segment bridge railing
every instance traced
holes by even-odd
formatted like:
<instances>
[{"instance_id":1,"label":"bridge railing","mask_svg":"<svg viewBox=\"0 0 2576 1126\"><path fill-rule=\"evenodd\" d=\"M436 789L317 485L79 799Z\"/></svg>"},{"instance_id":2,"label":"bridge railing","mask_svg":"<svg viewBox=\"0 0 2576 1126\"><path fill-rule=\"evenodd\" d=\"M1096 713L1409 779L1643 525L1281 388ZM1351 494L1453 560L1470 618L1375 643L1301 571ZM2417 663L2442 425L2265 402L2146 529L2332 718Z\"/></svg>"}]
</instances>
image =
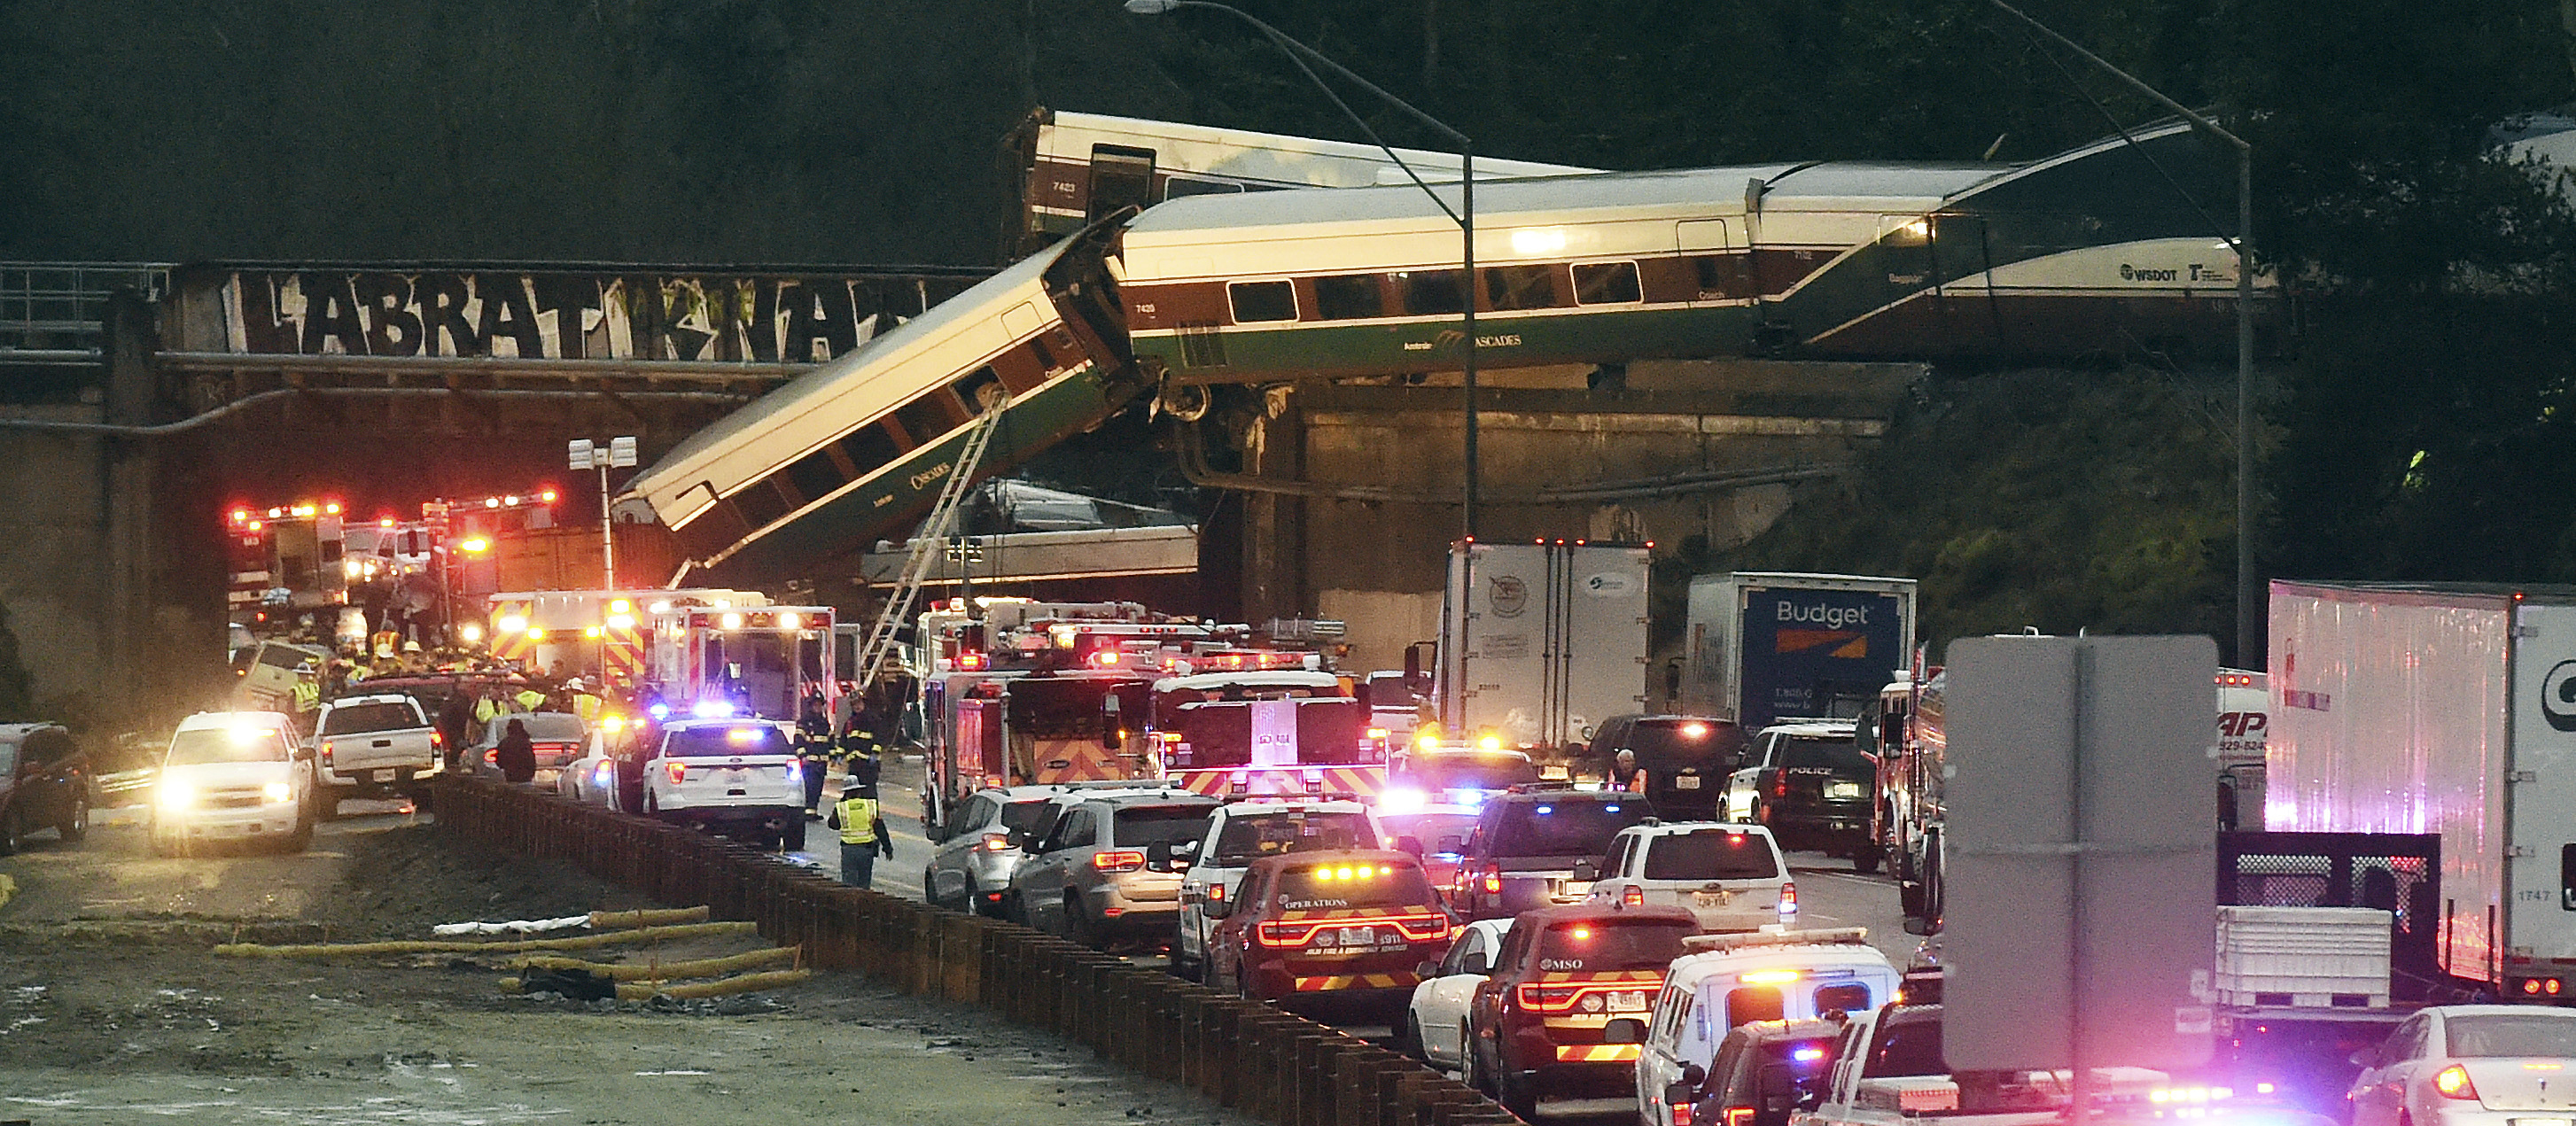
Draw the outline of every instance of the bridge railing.
<instances>
[{"instance_id":1,"label":"bridge railing","mask_svg":"<svg viewBox=\"0 0 2576 1126\"><path fill-rule=\"evenodd\" d=\"M438 828L459 846L562 861L671 905L708 905L715 920L752 920L764 936L782 945L803 945L816 968L853 971L911 994L975 1005L1094 1049L1100 1057L1145 1075L1194 1088L1217 1102L1278 1126L1494 1126L1518 1121L1483 1095L1406 1057L1266 1005L1218 993L1030 929L854 888L744 846L687 829L485 779L447 776L434 792Z\"/></svg>"}]
</instances>

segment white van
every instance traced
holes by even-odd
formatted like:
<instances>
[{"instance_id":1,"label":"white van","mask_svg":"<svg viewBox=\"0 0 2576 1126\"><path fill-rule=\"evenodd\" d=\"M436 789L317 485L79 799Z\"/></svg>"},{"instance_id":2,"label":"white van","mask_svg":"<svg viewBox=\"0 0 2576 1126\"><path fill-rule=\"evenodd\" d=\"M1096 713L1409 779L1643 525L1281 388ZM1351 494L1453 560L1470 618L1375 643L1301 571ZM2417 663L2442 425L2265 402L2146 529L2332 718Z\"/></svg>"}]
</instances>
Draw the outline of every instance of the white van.
<instances>
[{"instance_id":1,"label":"white van","mask_svg":"<svg viewBox=\"0 0 2576 1126\"><path fill-rule=\"evenodd\" d=\"M1689 1064L1708 1069L1730 1029L1749 1022L1810 1019L1837 1012L1855 1014L1873 1010L1895 998L1902 974L1882 953L1867 944L1862 927L1776 933L1697 935L1683 940L1689 953L1670 964L1663 989L1644 1030L1636 1078L1640 1116L1648 1126L1674 1126L1662 1095Z\"/></svg>"},{"instance_id":2,"label":"white van","mask_svg":"<svg viewBox=\"0 0 2576 1126\"><path fill-rule=\"evenodd\" d=\"M164 759L153 792L150 838L156 851L169 856L204 841L272 841L292 852L308 847L315 823L313 753L301 745L286 714L275 712L213 712L194 714L180 723Z\"/></svg>"}]
</instances>

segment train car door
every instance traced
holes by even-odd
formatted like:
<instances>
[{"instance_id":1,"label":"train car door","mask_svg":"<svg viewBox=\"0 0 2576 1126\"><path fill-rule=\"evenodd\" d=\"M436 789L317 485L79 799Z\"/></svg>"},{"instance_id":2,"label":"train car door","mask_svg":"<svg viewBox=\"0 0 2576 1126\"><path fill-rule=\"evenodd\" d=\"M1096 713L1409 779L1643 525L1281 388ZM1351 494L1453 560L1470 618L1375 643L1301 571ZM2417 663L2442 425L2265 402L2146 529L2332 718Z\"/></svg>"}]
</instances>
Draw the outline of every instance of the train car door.
<instances>
[{"instance_id":1,"label":"train car door","mask_svg":"<svg viewBox=\"0 0 2576 1126\"><path fill-rule=\"evenodd\" d=\"M1089 181L1086 194L1086 223L1095 223L1128 207L1143 208L1152 204L1156 150L1105 144L1095 144L1092 148Z\"/></svg>"}]
</instances>

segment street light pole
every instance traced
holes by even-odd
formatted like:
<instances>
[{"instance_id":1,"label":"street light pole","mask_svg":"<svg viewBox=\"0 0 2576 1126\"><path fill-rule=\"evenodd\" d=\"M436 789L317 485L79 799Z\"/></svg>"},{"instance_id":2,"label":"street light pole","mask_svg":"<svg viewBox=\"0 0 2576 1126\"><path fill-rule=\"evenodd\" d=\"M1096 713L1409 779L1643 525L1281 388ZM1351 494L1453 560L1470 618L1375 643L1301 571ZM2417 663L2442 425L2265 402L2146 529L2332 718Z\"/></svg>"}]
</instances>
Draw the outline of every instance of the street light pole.
<instances>
[{"instance_id":1,"label":"street light pole","mask_svg":"<svg viewBox=\"0 0 2576 1126\"><path fill-rule=\"evenodd\" d=\"M601 529L603 549L603 573L602 590L619 590L614 565L613 520L611 510L612 499L608 478L609 468L631 468L638 464L636 439L630 435L613 438L604 449L586 438L568 441L568 466L575 471L596 469L599 478L601 505Z\"/></svg>"},{"instance_id":2,"label":"street light pole","mask_svg":"<svg viewBox=\"0 0 2576 1126\"><path fill-rule=\"evenodd\" d=\"M1479 480L1476 303L1472 143L1468 137L1250 14L1212 0L1125 0L1125 11L1140 15L1157 15L1184 8L1221 11L1251 26L1279 49L1308 78L1462 230L1460 293L1463 307L1462 385L1464 413L1464 482L1462 490L1462 528L1465 539L1474 540L1478 526ZM1456 145L1461 155L1459 207L1454 210L1315 72L1310 62L1389 104Z\"/></svg>"},{"instance_id":3,"label":"street light pole","mask_svg":"<svg viewBox=\"0 0 2576 1126\"><path fill-rule=\"evenodd\" d=\"M2251 388L2253 380L2253 263L2250 246L2251 216L2251 143L2117 67L2002 0L1988 0L1995 7L2180 116L2198 130L2232 147L2237 155L2238 228L2230 242L2238 259L2237 292L2236 659L2241 667L2261 668L2266 656L2256 651L2264 606L2253 559L2251 521L2253 506L2253 418Z\"/></svg>"}]
</instances>

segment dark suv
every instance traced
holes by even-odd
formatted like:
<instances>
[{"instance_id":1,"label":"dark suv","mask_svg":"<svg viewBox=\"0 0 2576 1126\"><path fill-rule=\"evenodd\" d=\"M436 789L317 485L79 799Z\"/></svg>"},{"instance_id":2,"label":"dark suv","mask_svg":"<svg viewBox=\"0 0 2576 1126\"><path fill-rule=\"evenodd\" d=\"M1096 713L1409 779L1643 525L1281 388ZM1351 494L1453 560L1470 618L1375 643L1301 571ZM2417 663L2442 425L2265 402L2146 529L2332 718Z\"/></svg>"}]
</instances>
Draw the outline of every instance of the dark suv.
<instances>
[{"instance_id":1,"label":"dark suv","mask_svg":"<svg viewBox=\"0 0 2576 1126\"><path fill-rule=\"evenodd\" d=\"M1670 1085L1663 1095L1671 1109L1671 1126L1786 1126L1793 1111L1812 1104L1821 1094L1843 1024L1835 1020L1754 1021L1730 1030L1710 1066L1685 1065L1680 1081Z\"/></svg>"},{"instance_id":2,"label":"dark suv","mask_svg":"<svg viewBox=\"0 0 2576 1126\"><path fill-rule=\"evenodd\" d=\"M1624 774L1617 760L1621 751L1630 752L1634 770L1643 774L1644 791L1660 815L1669 820L1714 819L1725 795L1728 776L1735 770L1748 740L1734 720L1680 715L1620 715L1604 720L1588 747L1588 756L1623 789L1635 782L1635 774Z\"/></svg>"},{"instance_id":3,"label":"dark suv","mask_svg":"<svg viewBox=\"0 0 2576 1126\"><path fill-rule=\"evenodd\" d=\"M1576 791L1568 789L1523 789L1488 800L1459 859L1449 901L1465 920L1513 917L1526 910L1581 902L1587 895L1594 875L1616 833L1651 816L1655 811L1642 795L1615 791Z\"/></svg>"},{"instance_id":4,"label":"dark suv","mask_svg":"<svg viewBox=\"0 0 2576 1126\"><path fill-rule=\"evenodd\" d=\"M88 758L66 728L51 724L0 724L0 856L17 851L27 834L45 828L55 828L64 841L81 841L88 828L93 782Z\"/></svg>"},{"instance_id":5,"label":"dark suv","mask_svg":"<svg viewBox=\"0 0 2576 1126\"><path fill-rule=\"evenodd\" d=\"M1492 974L1479 984L1469 1006L1468 1081L1489 1091L1524 1121L1535 1121L1540 1101L1549 1100L1551 1115L1637 1115L1635 1075L1641 1048L1635 1036L1613 1037L1610 1024L1645 1019L1662 990L1668 964L1684 953L1683 939L1699 930L1692 913L1679 907L1589 904L1532 911L1519 915L1499 951Z\"/></svg>"},{"instance_id":6,"label":"dark suv","mask_svg":"<svg viewBox=\"0 0 2576 1126\"><path fill-rule=\"evenodd\" d=\"M1876 776L1875 764L1858 748L1853 720L1789 720L1763 730L1730 780L1727 793L1727 820L1767 826L1783 848L1820 850L1851 859L1856 871L1875 871L1881 855L1872 837L1872 814Z\"/></svg>"}]
</instances>

